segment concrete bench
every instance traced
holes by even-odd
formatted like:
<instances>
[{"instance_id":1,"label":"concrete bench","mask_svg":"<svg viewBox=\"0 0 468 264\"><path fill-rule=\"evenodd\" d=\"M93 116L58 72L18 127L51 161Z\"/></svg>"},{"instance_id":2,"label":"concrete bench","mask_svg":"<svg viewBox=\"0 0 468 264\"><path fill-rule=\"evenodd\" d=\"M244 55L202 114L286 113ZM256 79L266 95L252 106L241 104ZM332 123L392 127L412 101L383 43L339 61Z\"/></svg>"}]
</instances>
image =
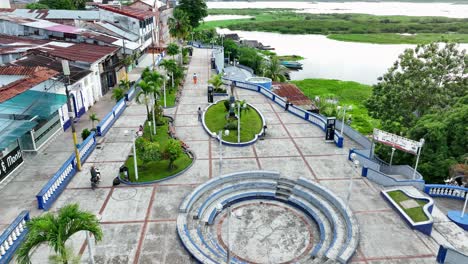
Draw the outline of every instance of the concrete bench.
<instances>
[{"instance_id":1,"label":"concrete bench","mask_svg":"<svg viewBox=\"0 0 468 264\"><path fill-rule=\"evenodd\" d=\"M223 208L230 204L240 200L254 199L261 198L266 198L274 199L275 195L275 191L255 191L251 192L248 192L236 194L233 196L226 197L224 201L219 202L223 205ZM214 206L210 206L206 213L203 216L202 221L210 225L212 225L217 214L218 214L218 210L215 204Z\"/></svg>"},{"instance_id":2,"label":"concrete bench","mask_svg":"<svg viewBox=\"0 0 468 264\"><path fill-rule=\"evenodd\" d=\"M214 179L198 186L192 193L186 196L179 207L179 212L184 213L188 212L195 201L207 190L215 187L218 185L224 184L230 182L234 182L238 180L263 179L279 179L279 173L271 171L258 171L252 172L248 171L246 172L240 172L228 174Z\"/></svg>"},{"instance_id":3,"label":"concrete bench","mask_svg":"<svg viewBox=\"0 0 468 264\"><path fill-rule=\"evenodd\" d=\"M329 247L332 240L329 234L333 234L333 230L327 217L317 208L309 203L309 202L294 195L291 195L288 200L292 204L296 207L298 207L312 219L315 221L319 229L320 237L319 241L314 248L310 256L321 256Z\"/></svg>"},{"instance_id":4,"label":"concrete bench","mask_svg":"<svg viewBox=\"0 0 468 264\"><path fill-rule=\"evenodd\" d=\"M319 208L326 216L330 222L333 232L333 238L329 248L324 254L326 256L334 259L338 256L342 246L345 240L345 232L342 219L340 214L334 209L329 201L315 194L313 194L307 189L300 186L295 186L293 190L293 194L305 200Z\"/></svg>"},{"instance_id":5,"label":"concrete bench","mask_svg":"<svg viewBox=\"0 0 468 264\"><path fill-rule=\"evenodd\" d=\"M259 181L253 182L242 182L238 184L226 187L222 189L220 189L213 193L208 197L206 199L200 207L199 206L197 217L201 218L203 214L205 209L215 200L218 198L231 192L248 189L269 189L276 190L276 186L277 186L276 182L272 180L264 180L266 181L258 182Z\"/></svg>"},{"instance_id":6,"label":"concrete bench","mask_svg":"<svg viewBox=\"0 0 468 264\"><path fill-rule=\"evenodd\" d=\"M337 198L331 191L327 189L322 186L317 185L310 181L304 178L297 179L297 184L305 187L319 194L323 197L330 201L341 215L341 219L345 221L343 226L346 228L345 235L345 240L342 248L338 254L337 258L341 261L348 261L352 256L356 250L359 242L359 229L357 221L354 216L351 210L346 206L342 200Z\"/></svg>"}]
</instances>

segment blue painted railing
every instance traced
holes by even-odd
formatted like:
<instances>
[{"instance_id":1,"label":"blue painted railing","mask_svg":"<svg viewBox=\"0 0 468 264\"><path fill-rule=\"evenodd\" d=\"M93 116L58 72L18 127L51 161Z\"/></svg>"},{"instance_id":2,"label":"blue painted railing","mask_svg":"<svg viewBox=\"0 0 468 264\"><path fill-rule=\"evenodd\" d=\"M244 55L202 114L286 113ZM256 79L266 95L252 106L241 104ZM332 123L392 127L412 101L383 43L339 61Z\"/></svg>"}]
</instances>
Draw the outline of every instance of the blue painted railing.
<instances>
[{"instance_id":1,"label":"blue painted railing","mask_svg":"<svg viewBox=\"0 0 468 264\"><path fill-rule=\"evenodd\" d=\"M362 167L361 175L368 178L370 180L379 184L383 186L413 186L422 191L425 187L425 182L422 178L420 179L405 179L407 180L396 179L388 175L382 171L381 164L373 159L369 158L369 150L362 150L350 149L349 152L348 159L351 160L351 156L354 152L356 155L356 159L359 160L360 164Z\"/></svg>"},{"instance_id":2,"label":"blue painted railing","mask_svg":"<svg viewBox=\"0 0 468 264\"><path fill-rule=\"evenodd\" d=\"M460 252L458 250L442 245L441 244L436 258L437 263L442 263L440 264L448 263L446 264L464 263L468 263L468 255Z\"/></svg>"},{"instance_id":3,"label":"blue painted railing","mask_svg":"<svg viewBox=\"0 0 468 264\"><path fill-rule=\"evenodd\" d=\"M468 194L468 188L450 185L430 184L426 184L424 190L425 193L432 197L440 197L464 200L465 198Z\"/></svg>"},{"instance_id":4,"label":"blue painted railing","mask_svg":"<svg viewBox=\"0 0 468 264\"><path fill-rule=\"evenodd\" d=\"M12 258L15 252L24 239L28 231L26 224L30 219L29 215L29 211L22 211L18 216L6 229L0 236L0 264L5 264L9 262Z\"/></svg>"},{"instance_id":5,"label":"blue painted railing","mask_svg":"<svg viewBox=\"0 0 468 264\"><path fill-rule=\"evenodd\" d=\"M101 120L97 126L97 135L100 136L104 136L108 131L121 114L126 107L126 102L125 98L122 98L105 117Z\"/></svg>"},{"instance_id":6,"label":"blue painted railing","mask_svg":"<svg viewBox=\"0 0 468 264\"><path fill-rule=\"evenodd\" d=\"M54 175L46 184L36 196L37 201L39 209L48 210L63 191L76 173L77 169L76 157L74 152ZM80 155L81 162L84 163L94 149L96 145L96 136L93 131L84 142L78 148Z\"/></svg>"},{"instance_id":7,"label":"blue painted railing","mask_svg":"<svg viewBox=\"0 0 468 264\"><path fill-rule=\"evenodd\" d=\"M286 100L260 85L252 83L224 78L222 79L226 85L230 85L232 82L237 87L244 89L258 92L262 94L280 106L284 108L286 103ZM319 127L322 131L326 132L327 117L314 113L305 110L295 106L291 105L287 111L298 117L306 121ZM343 136L335 130L334 142L338 147L342 148L344 140Z\"/></svg>"}]
</instances>

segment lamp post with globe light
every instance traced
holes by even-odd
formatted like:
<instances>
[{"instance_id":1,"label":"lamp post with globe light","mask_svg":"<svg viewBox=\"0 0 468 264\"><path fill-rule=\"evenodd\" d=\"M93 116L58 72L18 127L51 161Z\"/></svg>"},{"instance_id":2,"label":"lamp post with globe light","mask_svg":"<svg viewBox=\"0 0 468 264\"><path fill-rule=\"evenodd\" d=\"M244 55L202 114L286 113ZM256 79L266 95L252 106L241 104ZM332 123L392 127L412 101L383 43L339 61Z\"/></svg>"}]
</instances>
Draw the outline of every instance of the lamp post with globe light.
<instances>
[{"instance_id":1,"label":"lamp post with globe light","mask_svg":"<svg viewBox=\"0 0 468 264\"><path fill-rule=\"evenodd\" d=\"M346 201L347 206L349 207L349 203L351 196L352 191L353 177L353 173L350 173L349 187L348 190ZM356 169L359 167L360 163L358 159L357 160L357 155L354 153L353 152L350 156L352 162L353 162L355 169Z\"/></svg>"}]
</instances>

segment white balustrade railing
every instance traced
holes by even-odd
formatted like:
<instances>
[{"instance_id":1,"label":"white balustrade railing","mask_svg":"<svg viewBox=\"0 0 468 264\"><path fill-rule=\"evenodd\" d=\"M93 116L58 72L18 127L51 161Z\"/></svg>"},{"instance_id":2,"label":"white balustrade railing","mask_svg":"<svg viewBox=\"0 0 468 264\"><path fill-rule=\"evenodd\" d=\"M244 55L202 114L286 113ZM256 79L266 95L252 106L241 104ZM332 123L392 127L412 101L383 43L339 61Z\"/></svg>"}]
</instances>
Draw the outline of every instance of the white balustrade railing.
<instances>
[{"instance_id":1,"label":"white balustrade railing","mask_svg":"<svg viewBox=\"0 0 468 264\"><path fill-rule=\"evenodd\" d=\"M23 211L18 216L6 229L0 236L0 264L5 264L9 262L13 256L16 250L21 243L27 233L26 221L29 221L29 211Z\"/></svg>"}]
</instances>

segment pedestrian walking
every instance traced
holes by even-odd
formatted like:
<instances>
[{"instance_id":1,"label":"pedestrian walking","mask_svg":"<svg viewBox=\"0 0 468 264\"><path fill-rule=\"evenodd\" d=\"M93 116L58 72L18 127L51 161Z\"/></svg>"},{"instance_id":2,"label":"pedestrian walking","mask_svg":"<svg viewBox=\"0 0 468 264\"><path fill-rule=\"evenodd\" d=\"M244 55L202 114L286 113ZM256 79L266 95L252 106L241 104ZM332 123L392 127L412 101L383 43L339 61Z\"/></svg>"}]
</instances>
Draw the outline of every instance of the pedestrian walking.
<instances>
[{"instance_id":1,"label":"pedestrian walking","mask_svg":"<svg viewBox=\"0 0 468 264\"><path fill-rule=\"evenodd\" d=\"M193 75L193 82L196 86L197 82L197 75L195 72Z\"/></svg>"},{"instance_id":2,"label":"pedestrian walking","mask_svg":"<svg viewBox=\"0 0 468 264\"><path fill-rule=\"evenodd\" d=\"M202 112L201 107L198 107L198 112L197 110L198 114L198 121L200 121L201 123L202 119Z\"/></svg>"},{"instance_id":3,"label":"pedestrian walking","mask_svg":"<svg viewBox=\"0 0 468 264\"><path fill-rule=\"evenodd\" d=\"M286 99L285 107L285 111L288 111L290 104L290 103L289 99Z\"/></svg>"}]
</instances>

